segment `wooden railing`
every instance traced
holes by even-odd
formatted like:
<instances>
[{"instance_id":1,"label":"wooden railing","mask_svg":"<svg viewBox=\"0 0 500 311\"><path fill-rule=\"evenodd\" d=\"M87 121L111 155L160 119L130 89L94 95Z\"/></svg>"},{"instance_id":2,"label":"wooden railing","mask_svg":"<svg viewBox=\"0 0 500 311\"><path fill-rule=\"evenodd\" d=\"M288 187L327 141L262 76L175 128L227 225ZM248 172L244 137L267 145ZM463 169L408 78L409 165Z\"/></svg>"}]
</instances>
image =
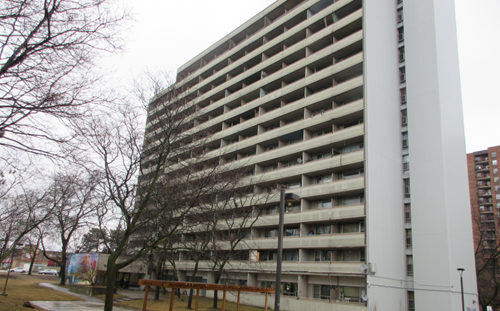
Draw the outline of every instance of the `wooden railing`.
<instances>
[{"instance_id":1,"label":"wooden railing","mask_svg":"<svg viewBox=\"0 0 500 311\"><path fill-rule=\"evenodd\" d=\"M200 290L212 290L223 291L222 307L222 311L225 311L226 297L227 291L233 291L238 292L237 311L239 311L240 299L240 292L250 292L265 293L265 311L267 311L268 298L268 294L276 292L274 288L254 287L247 286L227 285L212 284L189 282L177 282L153 280L142 280L137 284L146 286L143 307L143 311L146 311L147 301L150 286L155 286L172 289L171 294L169 311L173 311L173 307L175 295L175 289L196 289L195 311L198 311L198 307Z\"/></svg>"}]
</instances>

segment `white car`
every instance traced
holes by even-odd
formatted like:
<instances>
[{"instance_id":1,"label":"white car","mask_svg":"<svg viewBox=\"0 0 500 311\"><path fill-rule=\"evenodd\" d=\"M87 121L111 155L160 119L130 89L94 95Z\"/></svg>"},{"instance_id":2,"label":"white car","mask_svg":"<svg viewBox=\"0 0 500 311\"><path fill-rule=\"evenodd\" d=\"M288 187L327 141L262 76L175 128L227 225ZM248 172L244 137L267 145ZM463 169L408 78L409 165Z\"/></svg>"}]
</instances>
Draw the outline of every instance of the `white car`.
<instances>
[{"instance_id":1,"label":"white car","mask_svg":"<svg viewBox=\"0 0 500 311\"><path fill-rule=\"evenodd\" d=\"M37 273L40 274L56 275L58 275L58 271L54 269L48 269L44 270L41 270Z\"/></svg>"},{"instance_id":2,"label":"white car","mask_svg":"<svg viewBox=\"0 0 500 311\"><path fill-rule=\"evenodd\" d=\"M16 267L12 269L11 268L10 272L25 273L28 271L24 268L20 267Z\"/></svg>"}]
</instances>

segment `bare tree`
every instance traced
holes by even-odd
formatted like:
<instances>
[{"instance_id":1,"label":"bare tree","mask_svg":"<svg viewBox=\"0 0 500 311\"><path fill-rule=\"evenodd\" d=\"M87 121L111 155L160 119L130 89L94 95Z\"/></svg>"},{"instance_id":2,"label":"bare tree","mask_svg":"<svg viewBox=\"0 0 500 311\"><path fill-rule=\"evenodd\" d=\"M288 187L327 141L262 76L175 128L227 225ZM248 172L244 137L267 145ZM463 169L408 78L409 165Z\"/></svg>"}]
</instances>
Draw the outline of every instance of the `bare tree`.
<instances>
[{"instance_id":1,"label":"bare tree","mask_svg":"<svg viewBox=\"0 0 500 311\"><path fill-rule=\"evenodd\" d=\"M267 185L263 185L256 187L251 183L241 186L246 180L242 180L237 189L232 193L236 197L228 197L228 195L217 203L210 206L209 213L212 217L205 217L210 229L209 236L211 240L208 245L210 254L209 260L215 284L218 284L232 260L240 260L237 255L242 255L245 261L249 259L249 251L239 252L242 244L246 243L246 240L250 238L252 228L262 214L264 208L269 201L277 198L277 192L267 191L274 187ZM213 309L217 309L218 299L217 291L215 291L213 301Z\"/></svg>"},{"instance_id":2,"label":"bare tree","mask_svg":"<svg viewBox=\"0 0 500 311\"><path fill-rule=\"evenodd\" d=\"M67 142L71 137L49 125L56 123L63 127L64 119L80 117L82 112L81 108L89 104L98 104L105 99L100 93L97 83L99 77L95 71L95 59L104 51L113 51L119 48L118 35L120 23L126 19L127 14L120 10L117 3L111 0L82 0L78 1L64 0L13 0L0 2L0 145L10 148L38 154L53 155L52 150L40 147L35 141Z\"/></svg>"},{"instance_id":3,"label":"bare tree","mask_svg":"<svg viewBox=\"0 0 500 311\"><path fill-rule=\"evenodd\" d=\"M473 211L475 245L476 271L478 285L479 303L484 311L488 305L496 308L500 308L500 239L496 232L494 223L489 221L488 217L494 218L492 213L477 213L477 209Z\"/></svg>"},{"instance_id":4,"label":"bare tree","mask_svg":"<svg viewBox=\"0 0 500 311\"><path fill-rule=\"evenodd\" d=\"M1 262L10 255L14 250L16 245L21 241L29 234L47 220L51 216L54 207L47 204L47 192L43 189L21 189L22 193L4 197L0 205L1 212L0 225L0 229L5 237L2 248L2 252L0 258Z\"/></svg>"},{"instance_id":5,"label":"bare tree","mask_svg":"<svg viewBox=\"0 0 500 311\"><path fill-rule=\"evenodd\" d=\"M52 216L47 224L52 228L49 232L59 240L61 247L61 258L54 258L48 255L44 247L44 256L50 260L54 261L61 267L60 278L60 285L66 284L66 272L64 268L66 264L68 247L75 232L83 227L89 227L91 217L95 216L96 206L101 203L97 201L97 190L100 180L100 176L94 172L87 173L76 170L73 168L68 168L63 172L56 175L53 182L50 187L47 199L53 206L52 211Z\"/></svg>"},{"instance_id":6,"label":"bare tree","mask_svg":"<svg viewBox=\"0 0 500 311\"><path fill-rule=\"evenodd\" d=\"M162 245L178 233L183 224L184 217L195 207L199 205L198 201L220 185L217 179L221 176L219 158L208 158L204 155L210 147L207 143L210 132L190 133L189 129L193 126L197 108L188 104L191 96L185 96L184 89L173 86L157 97L149 107L149 125L144 133L145 112L143 108L128 104L116 105L104 114L96 114L90 122L79 125L81 146L87 146L92 155L86 158L86 164L101 169L103 178L101 186L105 196L102 201L106 203L98 207L98 221L102 231L109 229L111 224L117 224L122 231L122 238L116 246L111 245L110 237L105 237L104 242L110 255L107 264L107 290L104 310L112 310L113 292L117 271L148 254L152 250Z\"/></svg>"}]
</instances>

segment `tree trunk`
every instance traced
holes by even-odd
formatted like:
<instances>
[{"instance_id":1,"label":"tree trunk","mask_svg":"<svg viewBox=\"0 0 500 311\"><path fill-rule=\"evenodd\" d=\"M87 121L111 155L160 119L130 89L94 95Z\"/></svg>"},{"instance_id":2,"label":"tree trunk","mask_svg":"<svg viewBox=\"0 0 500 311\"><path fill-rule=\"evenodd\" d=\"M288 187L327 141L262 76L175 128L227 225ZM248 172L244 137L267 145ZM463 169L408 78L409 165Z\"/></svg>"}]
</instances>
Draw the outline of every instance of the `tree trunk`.
<instances>
[{"instance_id":1,"label":"tree trunk","mask_svg":"<svg viewBox=\"0 0 500 311\"><path fill-rule=\"evenodd\" d=\"M30 267L28 273L28 275L32 275L32 272L33 266L35 262L37 255L37 253L39 246L41 238L39 238L37 242L36 246L31 259Z\"/></svg>"},{"instance_id":2,"label":"tree trunk","mask_svg":"<svg viewBox=\"0 0 500 311\"><path fill-rule=\"evenodd\" d=\"M116 284L116 275L117 271L116 266L115 259L113 256L109 256L108 259L107 264L106 279L105 300L104 311L112 311L113 309L113 300L114 292Z\"/></svg>"},{"instance_id":3,"label":"tree trunk","mask_svg":"<svg viewBox=\"0 0 500 311\"><path fill-rule=\"evenodd\" d=\"M64 286L66 283L66 267L67 255L66 251L67 247L67 242L62 244L61 260L60 273L60 284L58 285Z\"/></svg>"},{"instance_id":4,"label":"tree trunk","mask_svg":"<svg viewBox=\"0 0 500 311\"><path fill-rule=\"evenodd\" d=\"M217 309L218 299L218 292L216 289L214 292L213 305L212 309ZM214 280L214 284L218 284L220 280L221 274L216 272Z\"/></svg>"},{"instance_id":5,"label":"tree trunk","mask_svg":"<svg viewBox=\"0 0 500 311\"><path fill-rule=\"evenodd\" d=\"M196 278L196 274L198 269L199 260L200 259L196 258L195 266L192 274L191 281L191 282L195 282ZM193 289L190 289L189 293L187 309L192 309L192 307ZM198 288L197 290L199 290Z\"/></svg>"}]
</instances>

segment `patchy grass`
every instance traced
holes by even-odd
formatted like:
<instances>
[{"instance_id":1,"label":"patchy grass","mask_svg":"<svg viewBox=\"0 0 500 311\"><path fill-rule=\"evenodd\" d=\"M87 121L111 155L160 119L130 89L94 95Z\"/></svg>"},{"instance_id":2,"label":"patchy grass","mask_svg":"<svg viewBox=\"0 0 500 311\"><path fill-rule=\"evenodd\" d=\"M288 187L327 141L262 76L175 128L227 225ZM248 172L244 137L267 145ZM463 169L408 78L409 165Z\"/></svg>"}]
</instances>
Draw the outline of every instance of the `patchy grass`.
<instances>
[{"instance_id":1,"label":"patchy grass","mask_svg":"<svg viewBox=\"0 0 500 311\"><path fill-rule=\"evenodd\" d=\"M23 303L27 301L81 301L81 299L77 297L49 289L38 285L38 283L48 283L59 284L57 276L39 275L34 275L30 276L25 274L15 273L11 273L8 282L6 292L8 296L0 296L0 310L17 311L25 311L30 309L22 307ZM3 292L7 273L0 273L0 293Z\"/></svg>"},{"instance_id":2,"label":"patchy grass","mask_svg":"<svg viewBox=\"0 0 500 311\"><path fill-rule=\"evenodd\" d=\"M160 296L160 301L151 300L151 297L154 297L154 291L149 294L150 299L147 304L147 311L161 311L168 310L170 303L170 294ZM176 295L174 302L174 311L185 311L187 306L188 296L181 295L181 300ZM208 298L200 297L199 302L199 306L198 311L212 311L215 309L212 309L213 302L212 298ZM143 300L133 300L131 301L123 302L117 305L125 307L130 307L142 309L143 304ZM240 304L240 311L261 311L265 309L259 308ZM226 302L226 311L236 311L237 309L236 303ZM222 301L221 298L218 302L218 310L222 310ZM194 310L195 302L195 297L194 295L192 305L192 310ZM273 310L268 308L269 311Z\"/></svg>"}]
</instances>

